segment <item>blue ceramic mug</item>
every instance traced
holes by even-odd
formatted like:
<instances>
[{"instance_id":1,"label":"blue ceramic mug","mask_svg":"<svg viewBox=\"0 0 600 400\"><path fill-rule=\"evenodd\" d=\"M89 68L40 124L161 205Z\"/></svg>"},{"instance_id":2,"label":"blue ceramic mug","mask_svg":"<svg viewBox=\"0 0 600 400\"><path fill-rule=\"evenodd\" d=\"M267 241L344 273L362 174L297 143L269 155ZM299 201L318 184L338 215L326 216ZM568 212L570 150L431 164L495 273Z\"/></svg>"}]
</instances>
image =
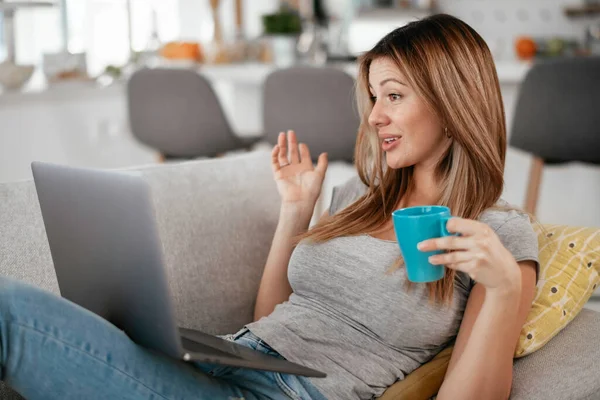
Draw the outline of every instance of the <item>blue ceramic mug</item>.
<instances>
[{"instance_id":1,"label":"blue ceramic mug","mask_svg":"<svg viewBox=\"0 0 600 400\"><path fill-rule=\"evenodd\" d=\"M442 253L442 251L423 252L417 249L417 244L424 240L452 235L446 228L446 223L452 216L449 208L444 206L417 206L397 210L392 213L393 223L396 236L405 263L408 280L414 282L431 282L444 278L445 266L429 264L428 258L432 255Z\"/></svg>"}]
</instances>

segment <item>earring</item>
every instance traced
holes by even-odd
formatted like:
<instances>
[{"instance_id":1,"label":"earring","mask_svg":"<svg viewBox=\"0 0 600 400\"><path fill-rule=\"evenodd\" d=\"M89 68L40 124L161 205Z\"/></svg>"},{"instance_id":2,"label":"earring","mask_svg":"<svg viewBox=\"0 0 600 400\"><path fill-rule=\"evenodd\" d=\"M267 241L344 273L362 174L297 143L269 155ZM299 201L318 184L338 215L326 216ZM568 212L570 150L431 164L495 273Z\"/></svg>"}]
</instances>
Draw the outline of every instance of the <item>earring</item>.
<instances>
[{"instance_id":1,"label":"earring","mask_svg":"<svg viewBox=\"0 0 600 400\"><path fill-rule=\"evenodd\" d=\"M451 133L450 135L446 126L444 129L444 132L448 138L451 138Z\"/></svg>"}]
</instances>

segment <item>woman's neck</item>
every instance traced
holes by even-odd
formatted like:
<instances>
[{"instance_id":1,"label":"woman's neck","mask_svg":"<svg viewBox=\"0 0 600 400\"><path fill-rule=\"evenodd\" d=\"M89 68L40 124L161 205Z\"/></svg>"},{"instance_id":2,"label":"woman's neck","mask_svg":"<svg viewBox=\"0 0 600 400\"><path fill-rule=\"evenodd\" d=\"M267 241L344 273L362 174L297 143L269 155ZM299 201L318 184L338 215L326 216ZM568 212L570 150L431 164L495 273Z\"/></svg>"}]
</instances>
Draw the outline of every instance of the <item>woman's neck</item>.
<instances>
[{"instance_id":1,"label":"woman's neck","mask_svg":"<svg viewBox=\"0 0 600 400\"><path fill-rule=\"evenodd\" d=\"M412 177L411 186L405 196L399 201L400 208L425 205L431 205L436 204L439 198L439 184L435 178L434 168L427 169L415 167Z\"/></svg>"}]
</instances>

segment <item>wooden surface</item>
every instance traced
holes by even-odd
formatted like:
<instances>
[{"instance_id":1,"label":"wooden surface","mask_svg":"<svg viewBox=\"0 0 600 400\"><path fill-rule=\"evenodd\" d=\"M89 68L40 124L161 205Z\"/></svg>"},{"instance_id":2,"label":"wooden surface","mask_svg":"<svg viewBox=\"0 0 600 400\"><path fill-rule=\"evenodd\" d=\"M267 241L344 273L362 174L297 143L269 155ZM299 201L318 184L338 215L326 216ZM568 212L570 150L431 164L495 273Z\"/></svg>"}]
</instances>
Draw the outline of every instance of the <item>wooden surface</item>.
<instances>
[{"instance_id":1,"label":"wooden surface","mask_svg":"<svg viewBox=\"0 0 600 400\"><path fill-rule=\"evenodd\" d=\"M591 5L571 6L567 7L563 10L568 17L577 17L592 16L600 14L600 4L589 4Z\"/></svg>"},{"instance_id":2,"label":"wooden surface","mask_svg":"<svg viewBox=\"0 0 600 400\"><path fill-rule=\"evenodd\" d=\"M243 7L242 0L235 0L235 20L236 32L241 33L243 29Z\"/></svg>"},{"instance_id":3,"label":"wooden surface","mask_svg":"<svg viewBox=\"0 0 600 400\"><path fill-rule=\"evenodd\" d=\"M531 214L535 215L536 210L538 201L544 162L541 158L534 157L532 161L531 169L530 170L529 181L526 194L525 205L525 210Z\"/></svg>"}]
</instances>

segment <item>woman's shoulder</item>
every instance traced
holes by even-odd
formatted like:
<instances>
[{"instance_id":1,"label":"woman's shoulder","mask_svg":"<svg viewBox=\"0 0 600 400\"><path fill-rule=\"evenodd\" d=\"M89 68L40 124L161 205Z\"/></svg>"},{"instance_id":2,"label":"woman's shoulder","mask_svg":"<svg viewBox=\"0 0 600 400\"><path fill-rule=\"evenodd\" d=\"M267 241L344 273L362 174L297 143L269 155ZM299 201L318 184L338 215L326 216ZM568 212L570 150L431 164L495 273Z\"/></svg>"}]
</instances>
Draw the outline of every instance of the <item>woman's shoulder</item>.
<instances>
[{"instance_id":1,"label":"woman's shoulder","mask_svg":"<svg viewBox=\"0 0 600 400\"><path fill-rule=\"evenodd\" d=\"M508 223L512 225L515 224L519 224L525 226L531 226L531 220L529 216L526 212L502 199L500 199L494 206L486 210L480 215L479 220L487 224L496 232L503 226Z\"/></svg>"},{"instance_id":2,"label":"woman's shoulder","mask_svg":"<svg viewBox=\"0 0 600 400\"><path fill-rule=\"evenodd\" d=\"M511 252L517 261L528 260L538 261L538 244L537 235L533 227L529 214L501 199L495 206L483 212L480 216L479 220L485 223L492 228L506 248Z\"/></svg>"},{"instance_id":3,"label":"woman's shoulder","mask_svg":"<svg viewBox=\"0 0 600 400\"><path fill-rule=\"evenodd\" d=\"M333 187L332 193L332 197L329 209L329 214L332 215L353 203L366 193L368 187L363 183L358 175L356 175L342 183Z\"/></svg>"}]
</instances>

